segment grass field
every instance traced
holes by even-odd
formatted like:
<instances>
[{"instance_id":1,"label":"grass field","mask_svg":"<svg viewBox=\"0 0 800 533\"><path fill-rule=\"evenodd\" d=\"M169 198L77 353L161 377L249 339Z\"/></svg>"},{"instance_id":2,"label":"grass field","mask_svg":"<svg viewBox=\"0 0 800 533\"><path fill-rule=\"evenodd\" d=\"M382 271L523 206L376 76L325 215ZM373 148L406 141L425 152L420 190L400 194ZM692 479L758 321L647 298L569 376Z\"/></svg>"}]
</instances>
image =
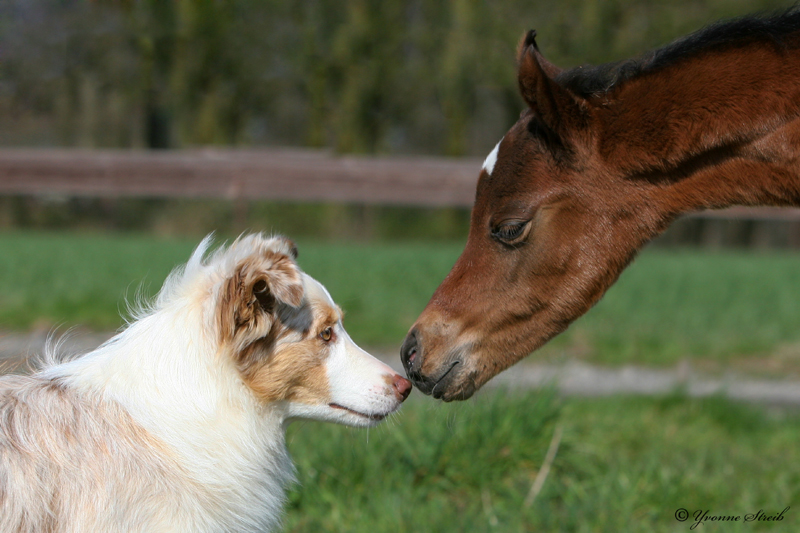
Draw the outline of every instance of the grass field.
<instances>
[{"instance_id":1,"label":"grass field","mask_svg":"<svg viewBox=\"0 0 800 533\"><path fill-rule=\"evenodd\" d=\"M746 371L779 375L800 373L800 253L716 253L649 249L640 256L599 304L535 357L541 359L576 357L600 364L626 364L671 365L682 359L690 359L707 371L722 370L732 364ZM81 324L99 330L114 329L121 324L120 314L141 287L144 295L153 295L169 271L186 260L197 241L160 239L133 235L108 236L64 233L14 233L0 234L0 328L23 329ZM300 265L323 282L346 312L347 329L360 344L395 348L460 253L461 244L421 243L379 244L325 244L300 242Z\"/></svg>"},{"instance_id":2,"label":"grass field","mask_svg":"<svg viewBox=\"0 0 800 533\"><path fill-rule=\"evenodd\" d=\"M705 522L694 531L798 531L800 522L800 415L731 403L718 397L700 400L675 395L658 398L559 399L551 392L505 393L494 388L462 404L440 404L415 392L399 414L370 431L307 422L290 425L288 436L300 483L291 490L284 529L289 532L526 532L530 531L629 532L689 531L694 519L679 523L674 516L678 509L741 517L762 510L770 517L790 506L781 522ZM638 363L666 366L686 357L709 368L732 365L785 375L794 371L800 319L800 255L680 252L648 249L595 309L539 354L538 358L578 357L602 364ZM186 260L196 242L127 235L0 233L0 327L21 329L80 324L104 330L120 326L119 313L142 285L142 293L151 296L171 269ZM325 283L347 313L346 323L354 338L364 345L397 345L461 250L458 244L324 244L300 242L300 266ZM542 490L529 508L522 504L544 463L556 428L564 434Z\"/></svg>"},{"instance_id":3,"label":"grass field","mask_svg":"<svg viewBox=\"0 0 800 533\"><path fill-rule=\"evenodd\" d=\"M762 511L773 515L790 506L781 522L704 523L694 531L797 531L800 526L800 419L783 413L771 413L717 399L691 400L676 395L657 399L620 398L562 401L547 393L515 394L493 391L461 405L438 404L414 394L396 418L370 432L314 423L290 425L290 448L297 463L300 483L291 494L285 531L368 532L424 531L429 532L526 532L530 531L623 532L689 531L693 520L677 522L676 510L710 510L709 515L743 515ZM542 490L528 509L522 505L542 465L556 426L561 426L564 435Z\"/></svg>"}]
</instances>

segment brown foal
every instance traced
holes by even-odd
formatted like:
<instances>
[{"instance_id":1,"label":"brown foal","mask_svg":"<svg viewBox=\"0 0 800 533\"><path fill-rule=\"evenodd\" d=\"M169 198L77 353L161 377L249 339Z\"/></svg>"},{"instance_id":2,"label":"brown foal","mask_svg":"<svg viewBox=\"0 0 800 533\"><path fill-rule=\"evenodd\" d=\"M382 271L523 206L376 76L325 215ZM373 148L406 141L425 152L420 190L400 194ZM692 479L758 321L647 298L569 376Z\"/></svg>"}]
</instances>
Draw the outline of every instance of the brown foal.
<instances>
[{"instance_id":1,"label":"brown foal","mask_svg":"<svg viewBox=\"0 0 800 533\"><path fill-rule=\"evenodd\" d=\"M678 216L689 211L738 205L800 206L800 9L765 18L752 17L716 24L635 60L562 70L541 57L532 30L521 41L518 54L518 78L521 94L529 106L487 159L480 174L466 248L411 329L400 353L408 376L421 391L446 401L467 399L487 381L557 335L601 298L642 246L665 229Z\"/></svg>"}]
</instances>

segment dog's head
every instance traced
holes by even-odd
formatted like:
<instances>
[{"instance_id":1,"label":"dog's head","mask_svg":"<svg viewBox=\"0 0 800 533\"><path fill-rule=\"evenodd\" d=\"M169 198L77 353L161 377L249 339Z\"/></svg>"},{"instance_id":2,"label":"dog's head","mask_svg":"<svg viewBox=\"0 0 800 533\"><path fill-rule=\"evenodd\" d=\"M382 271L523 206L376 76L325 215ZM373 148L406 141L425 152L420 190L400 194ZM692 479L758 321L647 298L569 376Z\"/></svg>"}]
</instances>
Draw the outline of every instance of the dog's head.
<instances>
[{"instance_id":1,"label":"dog's head","mask_svg":"<svg viewBox=\"0 0 800 533\"><path fill-rule=\"evenodd\" d=\"M411 383L358 347L343 328L341 311L321 284L300 270L296 262L296 249L291 241L281 237L265 238L259 235L250 235L235 242L224 254L230 269L218 287L216 312L220 345L233 359L245 383L261 402L284 405L289 418L309 418L358 426L372 426L398 408L410 391Z\"/></svg>"}]
</instances>

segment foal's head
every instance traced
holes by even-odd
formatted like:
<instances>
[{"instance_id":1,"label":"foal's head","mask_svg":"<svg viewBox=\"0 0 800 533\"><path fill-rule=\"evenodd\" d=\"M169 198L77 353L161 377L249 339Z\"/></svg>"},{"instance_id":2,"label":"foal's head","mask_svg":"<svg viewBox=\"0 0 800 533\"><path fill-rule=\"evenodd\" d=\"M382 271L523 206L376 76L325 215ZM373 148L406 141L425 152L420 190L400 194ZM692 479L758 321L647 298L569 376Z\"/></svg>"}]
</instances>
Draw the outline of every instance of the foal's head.
<instances>
[{"instance_id":1,"label":"foal's head","mask_svg":"<svg viewBox=\"0 0 800 533\"><path fill-rule=\"evenodd\" d=\"M559 70L540 56L531 31L520 44L518 81L522 95L529 106L486 159L479 178L467 244L464 251L412 329L401 351L408 374L420 389L444 400L467 398L492 376L514 363L558 333L599 299L644 242L663 224L648 200L647 187L618 179L597 151L598 126L593 103L558 83Z\"/></svg>"},{"instance_id":2,"label":"foal's head","mask_svg":"<svg viewBox=\"0 0 800 533\"><path fill-rule=\"evenodd\" d=\"M755 18L756 31L744 31L745 22L714 27L635 61L563 71L542 58L531 31L521 41L518 54L518 85L528 107L486 159L479 178L467 244L464 251L411 330L400 352L407 373L421 391L447 401L468 398L485 382L555 336L586 311L604 294L642 245L665 228L680 213L697 208L763 202L765 198L746 195L730 176L754 176L761 168L744 157L749 149L763 160L767 152L754 144L766 131L790 120L798 105L786 89L768 93L763 76L769 60L782 52L772 41L794 35L791 46L797 49L797 37L780 24L777 30ZM711 187L715 180L727 179L728 187ZM800 28L800 16L795 14L791 24Z\"/></svg>"}]
</instances>

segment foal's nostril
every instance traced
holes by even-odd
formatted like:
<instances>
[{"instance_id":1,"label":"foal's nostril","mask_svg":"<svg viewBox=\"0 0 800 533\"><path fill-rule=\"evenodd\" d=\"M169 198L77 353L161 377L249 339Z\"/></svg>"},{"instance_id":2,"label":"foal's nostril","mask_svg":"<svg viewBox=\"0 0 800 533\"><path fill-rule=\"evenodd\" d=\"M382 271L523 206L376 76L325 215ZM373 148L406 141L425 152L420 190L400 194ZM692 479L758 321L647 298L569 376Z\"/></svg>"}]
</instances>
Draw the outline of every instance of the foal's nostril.
<instances>
[{"instance_id":1,"label":"foal's nostril","mask_svg":"<svg viewBox=\"0 0 800 533\"><path fill-rule=\"evenodd\" d=\"M416 330L412 330L405 339L400 351L401 360L408 375L410 376L413 371L414 364L419 357L419 349Z\"/></svg>"},{"instance_id":2,"label":"foal's nostril","mask_svg":"<svg viewBox=\"0 0 800 533\"><path fill-rule=\"evenodd\" d=\"M407 398L411 391L412 385L410 381L406 379L399 375L396 375L394 379L392 384L394 389L395 394L398 400L403 401Z\"/></svg>"}]
</instances>

